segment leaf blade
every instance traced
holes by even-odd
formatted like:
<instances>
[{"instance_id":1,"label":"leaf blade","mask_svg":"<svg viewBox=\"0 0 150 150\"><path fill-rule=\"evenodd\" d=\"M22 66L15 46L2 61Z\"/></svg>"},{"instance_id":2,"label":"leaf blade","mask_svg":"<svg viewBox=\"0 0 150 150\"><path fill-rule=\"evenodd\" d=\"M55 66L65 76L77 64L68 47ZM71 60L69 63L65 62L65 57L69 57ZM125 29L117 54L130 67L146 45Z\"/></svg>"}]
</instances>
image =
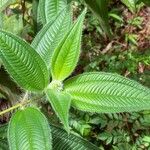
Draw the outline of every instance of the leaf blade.
<instances>
[{"instance_id":1,"label":"leaf blade","mask_svg":"<svg viewBox=\"0 0 150 150\"><path fill-rule=\"evenodd\" d=\"M24 150L33 149L42 150L40 149L47 150L51 150L52 149L51 144L51 131L48 123L46 119L42 113L38 110L34 108L26 108L25 110L21 110L16 112L13 117L12 117L8 127L8 141L10 149L11 150Z\"/></svg>"},{"instance_id":2,"label":"leaf blade","mask_svg":"<svg viewBox=\"0 0 150 150\"><path fill-rule=\"evenodd\" d=\"M36 51L27 43L18 37L12 34L1 30L0 33L0 57L2 60L5 67L15 81L23 88L30 91L40 91L44 89L48 84L48 80L49 75L48 70L45 63Z\"/></svg>"},{"instance_id":3,"label":"leaf blade","mask_svg":"<svg viewBox=\"0 0 150 150\"><path fill-rule=\"evenodd\" d=\"M66 150L98 150L100 149L91 143L82 138L71 133L68 136L67 131L66 133L63 129L53 126L52 125L52 129L53 145L53 149L56 150L60 150L60 149L64 150L68 149Z\"/></svg>"},{"instance_id":4,"label":"leaf blade","mask_svg":"<svg viewBox=\"0 0 150 150\"><path fill-rule=\"evenodd\" d=\"M121 0L122 3L127 6L129 10L133 13L136 13L136 1L134 0Z\"/></svg>"},{"instance_id":5,"label":"leaf blade","mask_svg":"<svg viewBox=\"0 0 150 150\"><path fill-rule=\"evenodd\" d=\"M69 95L66 93L57 92L56 90L48 89L47 89L46 93L48 100L52 106L55 112L63 124L65 129L69 132L69 121L68 123L69 115L69 111L71 102L71 98L70 95Z\"/></svg>"},{"instance_id":6,"label":"leaf blade","mask_svg":"<svg viewBox=\"0 0 150 150\"><path fill-rule=\"evenodd\" d=\"M107 73L102 73L95 72L91 73L85 73L82 75L77 76L65 82L65 89L72 97L72 104L74 107L84 111L97 112L112 113L116 112L133 111L137 111L150 108L150 103L149 99L150 95L150 90L137 83L126 78L122 77L118 75Z\"/></svg>"},{"instance_id":7,"label":"leaf blade","mask_svg":"<svg viewBox=\"0 0 150 150\"><path fill-rule=\"evenodd\" d=\"M51 124L50 125L52 133L53 147L54 150L60 150L60 149L64 150L68 149L66 150L73 150L71 149L78 150L99 150L99 148L94 145L86 140L72 133L71 132L68 136L68 133L64 130L58 127ZM4 150L8 150L8 147L7 140L6 136L2 137L6 140L1 141L2 145L6 146ZM7 126L6 124L3 128L2 126L2 134L6 135ZM0 129L1 131L1 126Z\"/></svg>"},{"instance_id":8,"label":"leaf blade","mask_svg":"<svg viewBox=\"0 0 150 150\"><path fill-rule=\"evenodd\" d=\"M72 72L75 68L77 64L80 53L81 40L82 30L83 21L86 13L86 11L85 9L79 17L75 24L74 24L72 28L68 33L64 39L55 50L52 56L52 63L51 70L52 76L54 80L61 80L61 81L68 77Z\"/></svg>"},{"instance_id":9,"label":"leaf blade","mask_svg":"<svg viewBox=\"0 0 150 150\"><path fill-rule=\"evenodd\" d=\"M38 11L39 21L40 19L42 23L45 24L50 22L53 21L54 17L55 19L56 17L61 11L62 10L67 6L67 0L39 0L39 6Z\"/></svg>"},{"instance_id":10,"label":"leaf blade","mask_svg":"<svg viewBox=\"0 0 150 150\"><path fill-rule=\"evenodd\" d=\"M66 34L66 32L70 29L71 23L70 6L69 6L63 10L54 20L54 21L47 23L41 30L35 38L32 43L32 45L40 55L46 63L48 67L50 66L51 58L52 54L54 50L58 45L62 39L63 39Z\"/></svg>"}]
</instances>

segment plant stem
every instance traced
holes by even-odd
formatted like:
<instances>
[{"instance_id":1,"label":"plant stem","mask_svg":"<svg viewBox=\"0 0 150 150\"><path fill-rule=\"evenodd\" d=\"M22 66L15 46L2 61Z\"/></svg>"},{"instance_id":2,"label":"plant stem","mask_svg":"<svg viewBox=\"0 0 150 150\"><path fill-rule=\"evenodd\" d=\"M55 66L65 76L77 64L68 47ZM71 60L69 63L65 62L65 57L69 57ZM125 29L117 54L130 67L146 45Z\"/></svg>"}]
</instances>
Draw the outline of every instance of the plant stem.
<instances>
[{"instance_id":1,"label":"plant stem","mask_svg":"<svg viewBox=\"0 0 150 150\"><path fill-rule=\"evenodd\" d=\"M13 106L1 112L0 111L0 116L13 110L17 108L22 107L22 106L27 104L31 102L31 100L26 100L28 101L24 101Z\"/></svg>"}]
</instances>

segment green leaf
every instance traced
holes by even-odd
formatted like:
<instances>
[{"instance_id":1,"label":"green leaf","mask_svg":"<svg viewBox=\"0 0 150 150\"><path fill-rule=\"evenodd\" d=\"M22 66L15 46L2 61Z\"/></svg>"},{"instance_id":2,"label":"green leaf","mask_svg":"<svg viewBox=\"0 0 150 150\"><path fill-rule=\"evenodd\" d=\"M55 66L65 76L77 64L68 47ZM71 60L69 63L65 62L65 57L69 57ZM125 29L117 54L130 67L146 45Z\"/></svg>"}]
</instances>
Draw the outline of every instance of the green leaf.
<instances>
[{"instance_id":1,"label":"green leaf","mask_svg":"<svg viewBox=\"0 0 150 150\"><path fill-rule=\"evenodd\" d=\"M13 0L0 0L0 12L6 8L12 1L15 1Z\"/></svg>"},{"instance_id":2,"label":"green leaf","mask_svg":"<svg viewBox=\"0 0 150 150\"><path fill-rule=\"evenodd\" d=\"M71 98L70 95L66 94L68 93L59 92L55 90L49 89L47 89L46 93L47 97L55 112L63 124L66 130L69 131L69 125L68 121L69 115L69 111L71 102Z\"/></svg>"},{"instance_id":3,"label":"green leaf","mask_svg":"<svg viewBox=\"0 0 150 150\"><path fill-rule=\"evenodd\" d=\"M22 17L20 14L19 16L15 15L11 15L11 18L10 16L8 17L9 16L4 16L3 19L3 25L2 29L6 31L8 31L17 35L21 35L21 34L23 27L23 22ZM10 25L11 23L11 27Z\"/></svg>"},{"instance_id":4,"label":"green leaf","mask_svg":"<svg viewBox=\"0 0 150 150\"><path fill-rule=\"evenodd\" d=\"M31 108L25 108L24 110L20 110L15 113L11 119L9 123L8 130L8 141L10 149L11 150L50 150L52 149L51 132L50 127L46 118L45 117L38 109L29 107Z\"/></svg>"},{"instance_id":5,"label":"green leaf","mask_svg":"<svg viewBox=\"0 0 150 150\"><path fill-rule=\"evenodd\" d=\"M52 131L53 145L53 149L56 150L99 150L99 148L94 145L93 144L78 136L70 133L69 135L63 130L57 127L53 126L52 127Z\"/></svg>"},{"instance_id":6,"label":"green leaf","mask_svg":"<svg viewBox=\"0 0 150 150\"><path fill-rule=\"evenodd\" d=\"M83 22L86 12L86 10L84 10L82 14L81 14L76 22L68 33L64 39L55 50L52 56L52 62L51 71L53 79L58 80L63 80L69 76L75 68L77 64L80 53L81 40L82 30Z\"/></svg>"},{"instance_id":7,"label":"green leaf","mask_svg":"<svg viewBox=\"0 0 150 150\"><path fill-rule=\"evenodd\" d=\"M0 150L8 150L9 148L7 143L7 139L1 139L0 137Z\"/></svg>"},{"instance_id":8,"label":"green leaf","mask_svg":"<svg viewBox=\"0 0 150 150\"><path fill-rule=\"evenodd\" d=\"M86 140L72 133L71 132L68 136L68 133L64 130L60 128L53 125L50 125L52 134L53 145L53 149L56 150L67 150L65 149L70 150L99 150L99 148L94 145ZM6 137L5 135L5 139L1 141L1 145L7 144L7 147L4 149L1 150L8 150L8 146ZM3 126L5 127L2 127L3 134L6 134L7 125ZM1 126L0 129L1 131Z\"/></svg>"},{"instance_id":9,"label":"green leaf","mask_svg":"<svg viewBox=\"0 0 150 150\"><path fill-rule=\"evenodd\" d=\"M1 125L0 128L0 139L2 139L6 138L7 134L7 126L5 125Z\"/></svg>"},{"instance_id":10,"label":"green leaf","mask_svg":"<svg viewBox=\"0 0 150 150\"><path fill-rule=\"evenodd\" d=\"M129 10L133 13L137 12L136 11L136 4L135 0L121 0L122 3L127 6Z\"/></svg>"},{"instance_id":11,"label":"green leaf","mask_svg":"<svg viewBox=\"0 0 150 150\"><path fill-rule=\"evenodd\" d=\"M110 31L109 19L108 14L108 4L109 0L85 0L86 3L91 10L96 16L99 20L100 22L100 24L102 28L108 37L112 37L112 35Z\"/></svg>"},{"instance_id":12,"label":"green leaf","mask_svg":"<svg viewBox=\"0 0 150 150\"><path fill-rule=\"evenodd\" d=\"M23 88L30 91L40 91L44 89L48 84L48 80L49 75L48 70L45 63L37 52L28 44L24 41L18 37L13 35L13 34L3 31L0 31L0 57L2 60L5 67L15 81Z\"/></svg>"},{"instance_id":13,"label":"green leaf","mask_svg":"<svg viewBox=\"0 0 150 150\"><path fill-rule=\"evenodd\" d=\"M136 82L123 77L116 74L106 73L92 72L94 73L85 73L72 78L66 81L65 84L64 88L66 92L70 93L72 97L72 105L76 108L85 111L95 112L102 113L100 112L106 113L111 112L109 113L119 112L134 111L138 111L146 109L150 109L150 91L149 89L144 87Z\"/></svg>"},{"instance_id":14,"label":"green leaf","mask_svg":"<svg viewBox=\"0 0 150 150\"><path fill-rule=\"evenodd\" d=\"M52 54L54 50L58 45L64 37L69 29L70 29L71 23L70 7L69 9L68 7L62 11L56 18L53 22L50 22L44 26L35 38L33 42L32 41L32 45L45 61L48 67L50 66L51 58Z\"/></svg>"},{"instance_id":15,"label":"green leaf","mask_svg":"<svg viewBox=\"0 0 150 150\"><path fill-rule=\"evenodd\" d=\"M39 0L39 6L38 11L39 21L40 19L42 23L45 24L50 22L53 21L54 17L55 19L57 15L58 17L58 15L63 9L64 8L67 6L67 0Z\"/></svg>"},{"instance_id":16,"label":"green leaf","mask_svg":"<svg viewBox=\"0 0 150 150\"><path fill-rule=\"evenodd\" d=\"M9 148L7 141L7 137L6 139L7 133L7 126L6 125L2 125L1 127L0 125L0 150L8 150Z\"/></svg>"}]
</instances>

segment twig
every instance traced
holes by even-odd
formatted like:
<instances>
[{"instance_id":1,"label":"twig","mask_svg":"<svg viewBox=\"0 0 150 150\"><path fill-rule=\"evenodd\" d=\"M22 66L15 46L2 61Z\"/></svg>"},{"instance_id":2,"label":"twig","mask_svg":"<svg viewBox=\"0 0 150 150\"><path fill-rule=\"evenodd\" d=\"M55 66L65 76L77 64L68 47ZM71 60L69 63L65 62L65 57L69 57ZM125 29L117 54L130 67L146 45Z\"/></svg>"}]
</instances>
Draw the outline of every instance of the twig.
<instances>
[{"instance_id":1,"label":"twig","mask_svg":"<svg viewBox=\"0 0 150 150\"><path fill-rule=\"evenodd\" d=\"M26 105L32 101L30 100L26 100L28 101L24 101L13 106L1 112L0 111L0 116L13 110L23 106Z\"/></svg>"}]
</instances>

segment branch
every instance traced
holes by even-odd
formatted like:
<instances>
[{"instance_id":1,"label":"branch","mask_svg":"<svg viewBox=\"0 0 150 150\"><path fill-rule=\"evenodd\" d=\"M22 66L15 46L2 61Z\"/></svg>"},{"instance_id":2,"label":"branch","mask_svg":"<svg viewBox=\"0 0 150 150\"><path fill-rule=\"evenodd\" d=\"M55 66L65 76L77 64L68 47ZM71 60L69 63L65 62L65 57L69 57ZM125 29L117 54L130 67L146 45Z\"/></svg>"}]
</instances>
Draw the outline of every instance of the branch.
<instances>
[{"instance_id":1,"label":"branch","mask_svg":"<svg viewBox=\"0 0 150 150\"><path fill-rule=\"evenodd\" d=\"M20 107L24 107L23 106L28 104L32 101L30 100L26 100L28 101L24 101L17 104L1 112L0 111L0 116L11 111Z\"/></svg>"}]
</instances>

